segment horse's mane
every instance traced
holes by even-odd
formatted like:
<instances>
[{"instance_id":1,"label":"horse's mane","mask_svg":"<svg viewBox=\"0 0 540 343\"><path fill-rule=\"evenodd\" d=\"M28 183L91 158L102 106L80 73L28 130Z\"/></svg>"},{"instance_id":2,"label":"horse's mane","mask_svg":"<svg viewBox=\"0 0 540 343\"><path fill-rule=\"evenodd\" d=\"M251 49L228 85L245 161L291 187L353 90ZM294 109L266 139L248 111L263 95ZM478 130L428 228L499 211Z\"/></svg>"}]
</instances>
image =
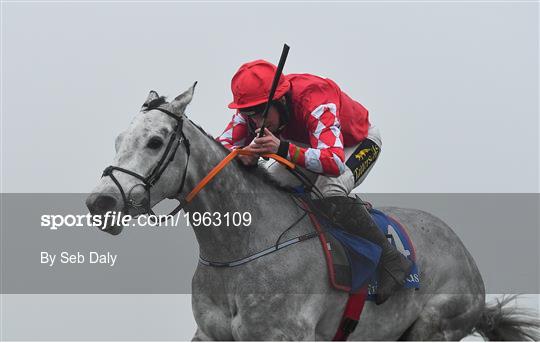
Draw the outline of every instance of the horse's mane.
<instances>
[{"instance_id":1,"label":"horse's mane","mask_svg":"<svg viewBox=\"0 0 540 343\"><path fill-rule=\"evenodd\" d=\"M144 103L143 106L150 109L158 107L164 104L169 104L169 102L167 102L167 97L165 96L159 96L158 98L154 99L147 103Z\"/></svg>"}]
</instances>

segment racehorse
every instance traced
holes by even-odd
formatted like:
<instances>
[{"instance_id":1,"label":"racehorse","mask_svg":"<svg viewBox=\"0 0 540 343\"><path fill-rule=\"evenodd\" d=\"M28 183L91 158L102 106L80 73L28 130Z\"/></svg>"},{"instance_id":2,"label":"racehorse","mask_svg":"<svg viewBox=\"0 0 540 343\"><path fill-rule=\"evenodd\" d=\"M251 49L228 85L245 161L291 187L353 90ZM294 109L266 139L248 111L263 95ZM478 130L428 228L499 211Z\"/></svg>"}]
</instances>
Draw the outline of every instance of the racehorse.
<instances>
[{"instance_id":1,"label":"racehorse","mask_svg":"<svg viewBox=\"0 0 540 343\"><path fill-rule=\"evenodd\" d=\"M91 214L102 214L108 211L121 211L132 214L151 213L154 206L165 198L178 199L184 211L192 213L250 213L253 219L247 227L224 228L222 223L212 223L213 228L193 225L201 257L208 261L236 261L275 245L278 240L313 232L312 224L303 214L289 191L279 187L260 169L248 169L234 160L219 175L190 202L183 201L187 195L210 170L230 153L186 116L185 109L193 98L194 85L170 102L151 91L141 110L128 127L116 140L116 156L112 165L106 169L101 180L86 201ZM217 267L199 263L192 281L192 305L197 327L193 340L331 340L341 320L348 294L333 289L328 282L328 271L318 239L308 239L234 267ZM382 305L367 302L356 330L350 335L349 340L458 340L476 331L489 340L535 340L538 321L520 315L507 305L511 298L494 305L486 306L484 284L473 258L451 228L435 216L419 210L388 207L380 210L398 219L408 230L416 249L417 262L421 272L421 286L419 290L408 289L399 292ZM122 228L111 226L106 230L117 235Z\"/></svg>"}]
</instances>

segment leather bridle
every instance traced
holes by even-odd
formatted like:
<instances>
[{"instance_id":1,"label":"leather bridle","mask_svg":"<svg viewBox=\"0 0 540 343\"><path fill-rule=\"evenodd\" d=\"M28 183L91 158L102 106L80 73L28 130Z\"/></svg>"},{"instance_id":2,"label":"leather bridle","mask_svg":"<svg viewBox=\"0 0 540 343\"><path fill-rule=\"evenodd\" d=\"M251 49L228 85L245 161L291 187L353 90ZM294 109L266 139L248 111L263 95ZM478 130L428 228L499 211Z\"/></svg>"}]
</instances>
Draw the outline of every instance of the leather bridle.
<instances>
[{"instance_id":1,"label":"leather bridle","mask_svg":"<svg viewBox=\"0 0 540 343\"><path fill-rule=\"evenodd\" d=\"M187 157L181 182L176 194L180 194L183 190L187 174L190 155L190 144L183 131L183 117L175 114L161 107L143 107L143 111L157 110L175 119L177 123L176 127L170 137L167 145L156 166L152 168L151 172L145 177L135 172L121 167L110 165L103 172L102 177L109 176L120 191L124 204L123 211L124 215L129 214L130 209L133 208L139 212L142 207L149 214L154 215L150 203L150 190L158 181L168 166L174 159L180 144L183 144L186 150ZM142 183L134 185L127 194L118 180L113 174L114 170L125 173L139 179ZM136 202L131 197L132 190L138 186L143 186L148 195L143 202ZM169 215L174 215L180 211L184 205L182 201Z\"/></svg>"},{"instance_id":2,"label":"leather bridle","mask_svg":"<svg viewBox=\"0 0 540 343\"><path fill-rule=\"evenodd\" d=\"M123 214L128 214L131 208L138 210L142 207L149 215L154 215L150 203L150 190L158 181L168 166L174 159L180 144L184 144L186 151L186 162L180 185L176 195L180 194L183 190L185 184L188 168L190 156L190 145L189 141L183 132L183 117L175 114L161 107L142 107L146 111L155 109L171 117L178 122L161 157L156 165L146 177L127 169L111 165L106 168L103 172L102 177L109 176L118 188L122 196L124 203ZM283 242L281 240L286 232L287 232L299 223L306 215L309 212L304 208L305 213L291 225L281 233L274 245L268 248L238 260L229 262L211 261L207 260L200 256L198 261L203 265L215 267L232 267L244 264L277 251L281 249L312 238L316 237L321 233L315 232L311 232L293 238ZM202 180L184 199L180 200L180 204L166 216L176 215L219 171L239 154L241 153L241 148L233 151L212 170ZM139 179L142 183L134 185L127 194L118 180L112 173L116 170L125 173ZM148 195L145 199L147 203L137 203L131 197L131 191L138 186L143 186ZM294 166L291 162L287 162L281 156L273 155L268 155L286 165L288 164L291 171ZM161 223L164 217L160 217L159 222Z\"/></svg>"}]
</instances>

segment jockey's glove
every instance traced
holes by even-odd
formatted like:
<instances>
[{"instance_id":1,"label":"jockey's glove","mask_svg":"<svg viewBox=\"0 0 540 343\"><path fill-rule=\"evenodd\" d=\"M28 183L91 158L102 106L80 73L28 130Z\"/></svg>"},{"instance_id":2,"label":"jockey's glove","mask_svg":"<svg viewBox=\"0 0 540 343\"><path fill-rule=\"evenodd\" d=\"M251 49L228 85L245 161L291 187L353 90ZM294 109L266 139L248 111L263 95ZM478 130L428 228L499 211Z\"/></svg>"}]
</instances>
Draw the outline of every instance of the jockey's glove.
<instances>
[{"instance_id":1,"label":"jockey's glove","mask_svg":"<svg viewBox=\"0 0 540 343\"><path fill-rule=\"evenodd\" d=\"M280 143L277 154L278 155L286 159L287 157L290 143L288 141L284 140L280 140Z\"/></svg>"}]
</instances>

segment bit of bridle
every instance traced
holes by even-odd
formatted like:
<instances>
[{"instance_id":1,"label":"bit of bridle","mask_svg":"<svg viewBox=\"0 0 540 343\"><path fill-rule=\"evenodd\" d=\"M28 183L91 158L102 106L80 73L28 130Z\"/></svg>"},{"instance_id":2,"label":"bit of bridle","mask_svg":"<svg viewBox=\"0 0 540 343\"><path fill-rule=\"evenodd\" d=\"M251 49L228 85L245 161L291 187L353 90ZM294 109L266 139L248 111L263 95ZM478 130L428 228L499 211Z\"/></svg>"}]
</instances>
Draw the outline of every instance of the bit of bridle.
<instances>
[{"instance_id":1,"label":"bit of bridle","mask_svg":"<svg viewBox=\"0 0 540 343\"><path fill-rule=\"evenodd\" d=\"M183 144L186 150L187 157L181 182L178 190L175 194L180 194L183 190L187 174L190 155L190 146L189 141L183 133L183 117L177 115L161 107L143 107L144 111L157 110L171 117L176 120L177 124L161 157L156 165L146 177L127 169L111 165L106 168L103 172L102 177L109 176L118 188L121 194L124 204L123 213L128 215L131 207L139 212L142 207L149 214L154 215L150 203L150 190L158 181L163 173L174 158L180 144ZM128 174L142 181L142 184L137 184L132 187L127 194L118 180L112 173L116 170ZM145 199L145 202L136 202L131 197L132 190L138 186L143 186L148 195ZM180 211L184 205L182 201L169 215L174 215Z\"/></svg>"}]
</instances>

